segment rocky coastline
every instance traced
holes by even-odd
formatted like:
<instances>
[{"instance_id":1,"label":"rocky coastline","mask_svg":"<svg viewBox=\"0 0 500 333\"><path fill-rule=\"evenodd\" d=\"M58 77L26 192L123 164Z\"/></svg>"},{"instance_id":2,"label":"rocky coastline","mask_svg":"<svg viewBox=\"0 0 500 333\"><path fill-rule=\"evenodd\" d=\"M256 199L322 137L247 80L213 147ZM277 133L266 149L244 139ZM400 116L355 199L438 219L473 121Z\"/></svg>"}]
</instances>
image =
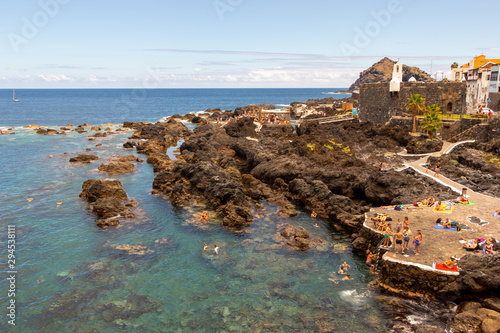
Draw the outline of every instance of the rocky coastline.
<instances>
[{"instance_id":1,"label":"rocky coastline","mask_svg":"<svg viewBox=\"0 0 500 333\"><path fill-rule=\"evenodd\" d=\"M324 245L320 239L311 239L306 231L291 225L280 223L279 217L294 217L298 210L309 210L330 221L332 225L350 235L353 248L363 255L369 250L375 253L382 236L363 226L371 207L404 204L424 199L432 195L443 200L455 195L449 188L420 175L411 169L394 171L405 162L396 154L404 149L415 154L441 149L443 142L415 139L408 134L410 128L388 125L361 123L357 120L331 124L322 124L312 121L295 128L290 125L264 125L258 133L253 119L239 116L245 108L240 108L235 112L217 110L201 117L191 115L170 117L167 121L153 124L125 122L122 126L135 132L123 146L146 156L155 173L151 193L166 197L174 206L183 207L202 204L209 209L210 216L219 216L222 226L235 233L244 234L256 216L262 217L262 200L278 206L275 239L277 246L300 251L309 251ZM381 260L378 286L387 292L400 294L406 297L426 297L441 302L452 301L460 305L451 326L458 332L464 332L484 326L482 332L489 332L498 322L495 312L500 302L498 298L500 258L498 254L486 259L478 256L468 256L462 259L460 275L445 276ZM89 180L83 184L81 196L90 204L91 210L98 218L97 225L103 228L119 225L120 219L134 217L130 210L138 204L128 199L119 182L111 180L99 181ZM486 172L496 180L497 169L469 162L470 148L466 146L443 159L443 172L454 174L448 168L448 158ZM133 172L131 162L141 161L132 155L100 165L99 170L106 172ZM477 141L473 148L496 156L496 143ZM72 162L89 163L96 160L92 155L79 155ZM179 154L172 160L166 153L169 148L177 146L180 142ZM380 160L391 170L381 172L375 168ZM197 127L191 132L180 120L196 123ZM495 182L491 182L486 192L496 194ZM222 120L230 120L222 126L214 120ZM472 174L472 182L480 176ZM476 136L490 138L480 133ZM499 126L493 122L490 127Z\"/></svg>"}]
</instances>

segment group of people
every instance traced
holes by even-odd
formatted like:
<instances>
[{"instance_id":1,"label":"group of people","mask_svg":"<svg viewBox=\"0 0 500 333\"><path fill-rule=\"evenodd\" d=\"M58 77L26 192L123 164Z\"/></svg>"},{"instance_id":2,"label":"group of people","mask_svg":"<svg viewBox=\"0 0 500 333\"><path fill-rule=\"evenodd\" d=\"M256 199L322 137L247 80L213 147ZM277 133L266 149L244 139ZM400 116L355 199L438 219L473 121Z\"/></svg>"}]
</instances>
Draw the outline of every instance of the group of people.
<instances>
[{"instance_id":1,"label":"group of people","mask_svg":"<svg viewBox=\"0 0 500 333\"><path fill-rule=\"evenodd\" d=\"M214 254L218 255L220 249L215 243L214 246L214 250L213 248ZM208 247L206 243L204 243L203 251L207 251L208 249Z\"/></svg>"},{"instance_id":2,"label":"group of people","mask_svg":"<svg viewBox=\"0 0 500 333\"><path fill-rule=\"evenodd\" d=\"M347 273L347 269L351 266L344 261L344 263L339 266L339 269L338 274L339 274L343 275ZM333 278L329 278L329 280L337 284L340 282L345 281L351 280L351 278L350 274L347 274L345 277L341 278L336 278L338 279Z\"/></svg>"},{"instance_id":3,"label":"group of people","mask_svg":"<svg viewBox=\"0 0 500 333\"><path fill-rule=\"evenodd\" d=\"M460 235L460 239L464 242L461 248L462 249L464 249L468 251L474 251L483 249L483 254L487 255L490 254L495 254L496 252L494 249L494 244L498 242L493 238L485 239L476 239L478 238L467 239Z\"/></svg>"},{"instance_id":4,"label":"group of people","mask_svg":"<svg viewBox=\"0 0 500 333\"><path fill-rule=\"evenodd\" d=\"M383 248L388 249L393 242L395 237L395 249L396 253L401 252L401 254L407 254L409 251L409 242L411 238L412 234L410 227L410 221L406 215L402 223L398 218L398 222L396 225L396 232L393 231L391 223L386 223L387 216L383 214L384 215L378 215L374 218L372 220L377 231L382 231L384 236L384 240L381 246ZM415 246L415 250L414 251L416 255L420 255L420 247L422 240L422 235L421 230L418 230L415 238L414 236L413 242Z\"/></svg>"},{"instance_id":5,"label":"group of people","mask_svg":"<svg viewBox=\"0 0 500 333\"><path fill-rule=\"evenodd\" d=\"M441 166L441 162L439 161L438 161L435 168L434 169L434 175L435 177L439 177L439 174ZM426 173L428 173L431 166L430 162L428 160L424 165L426 168Z\"/></svg>"}]
</instances>

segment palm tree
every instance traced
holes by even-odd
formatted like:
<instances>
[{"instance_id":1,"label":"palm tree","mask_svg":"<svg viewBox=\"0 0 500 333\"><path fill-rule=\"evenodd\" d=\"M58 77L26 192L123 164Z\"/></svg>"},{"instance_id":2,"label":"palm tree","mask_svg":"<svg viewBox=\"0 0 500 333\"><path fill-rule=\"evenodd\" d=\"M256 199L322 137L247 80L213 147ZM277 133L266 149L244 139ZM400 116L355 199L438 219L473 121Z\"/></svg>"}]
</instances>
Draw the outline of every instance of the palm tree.
<instances>
[{"instance_id":1,"label":"palm tree","mask_svg":"<svg viewBox=\"0 0 500 333\"><path fill-rule=\"evenodd\" d=\"M408 102L405 106L408 111L412 111L413 122L413 126L412 133L416 133L416 117L420 111L425 111L425 98L419 94L415 94L408 98Z\"/></svg>"},{"instance_id":2,"label":"palm tree","mask_svg":"<svg viewBox=\"0 0 500 333\"><path fill-rule=\"evenodd\" d=\"M435 132L436 133L442 126L442 122L440 118L439 119L439 114L441 114L439 105L433 104L429 106L428 111L424 114L424 118L421 123L420 125L423 129L428 131L429 133L429 137L432 138Z\"/></svg>"},{"instance_id":3,"label":"palm tree","mask_svg":"<svg viewBox=\"0 0 500 333\"><path fill-rule=\"evenodd\" d=\"M453 62L451 66L451 69L458 68L459 66L460 65L456 62Z\"/></svg>"}]
</instances>

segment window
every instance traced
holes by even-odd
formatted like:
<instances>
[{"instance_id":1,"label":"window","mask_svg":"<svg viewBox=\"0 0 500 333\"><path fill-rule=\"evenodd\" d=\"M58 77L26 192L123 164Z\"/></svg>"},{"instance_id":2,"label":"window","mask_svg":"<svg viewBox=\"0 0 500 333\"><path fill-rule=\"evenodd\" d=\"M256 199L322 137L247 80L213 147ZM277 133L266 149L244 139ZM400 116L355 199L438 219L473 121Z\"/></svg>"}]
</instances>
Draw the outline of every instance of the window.
<instances>
[{"instance_id":1,"label":"window","mask_svg":"<svg viewBox=\"0 0 500 333\"><path fill-rule=\"evenodd\" d=\"M494 81L494 82L498 81L498 72L492 72L491 76L490 81Z\"/></svg>"},{"instance_id":2,"label":"window","mask_svg":"<svg viewBox=\"0 0 500 333\"><path fill-rule=\"evenodd\" d=\"M490 75L487 75L486 80L489 81L490 79Z\"/></svg>"},{"instance_id":3,"label":"window","mask_svg":"<svg viewBox=\"0 0 500 333\"><path fill-rule=\"evenodd\" d=\"M482 73L479 73L478 78L481 79L482 77Z\"/></svg>"},{"instance_id":4,"label":"window","mask_svg":"<svg viewBox=\"0 0 500 333\"><path fill-rule=\"evenodd\" d=\"M452 112L453 106L453 105L450 101L447 105L447 107L446 107L448 112Z\"/></svg>"},{"instance_id":5,"label":"window","mask_svg":"<svg viewBox=\"0 0 500 333\"><path fill-rule=\"evenodd\" d=\"M459 80L460 73L458 72L456 72L455 75L455 79L458 80Z\"/></svg>"}]
</instances>

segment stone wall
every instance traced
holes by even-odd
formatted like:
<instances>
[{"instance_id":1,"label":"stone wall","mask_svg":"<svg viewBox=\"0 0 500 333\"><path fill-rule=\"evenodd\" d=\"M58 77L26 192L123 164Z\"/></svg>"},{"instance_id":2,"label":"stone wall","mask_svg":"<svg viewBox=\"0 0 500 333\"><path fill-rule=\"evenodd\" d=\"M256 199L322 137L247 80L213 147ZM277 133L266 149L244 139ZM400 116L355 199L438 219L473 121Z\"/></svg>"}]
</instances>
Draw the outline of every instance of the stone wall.
<instances>
[{"instance_id":1,"label":"stone wall","mask_svg":"<svg viewBox=\"0 0 500 333\"><path fill-rule=\"evenodd\" d=\"M380 286L390 291L407 295L408 296L424 296L433 297L447 289L449 285L456 281L458 274L450 272L441 272L431 269L425 269L414 264L407 264L390 260L382 260L379 265L380 271L378 282Z\"/></svg>"},{"instance_id":2,"label":"stone wall","mask_svg":"<svg viewBox=\"0 0 500 333\"><path fill-rule=\"evenodd\" d=\"M426 106L433 104L439 105L443 114L465 114L466 108L466 86L464 82L433 82L429 83L413 82L402 82L400 91L391 93L389 90L389 82L378 82L380 83L363 84L360 89L358 114L361 121L376 123L386 123L394 116L411 115L406 109L405 105L413 94L421 94L426 100Z\"/></svg>"},{"instance_id":3,"label":"stone wall","mask_svg":"<svg viewBox=\"0 0 500 333\"><path fill-rule=\"evenodd\" d=\"M500 93L490 93L488 97L492 99L492 102L488 103L488 107L497 112L500 112Z\"/></svg>"}]
</instances>

